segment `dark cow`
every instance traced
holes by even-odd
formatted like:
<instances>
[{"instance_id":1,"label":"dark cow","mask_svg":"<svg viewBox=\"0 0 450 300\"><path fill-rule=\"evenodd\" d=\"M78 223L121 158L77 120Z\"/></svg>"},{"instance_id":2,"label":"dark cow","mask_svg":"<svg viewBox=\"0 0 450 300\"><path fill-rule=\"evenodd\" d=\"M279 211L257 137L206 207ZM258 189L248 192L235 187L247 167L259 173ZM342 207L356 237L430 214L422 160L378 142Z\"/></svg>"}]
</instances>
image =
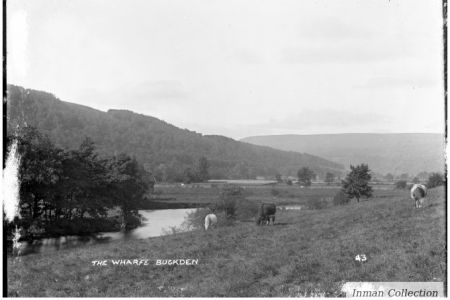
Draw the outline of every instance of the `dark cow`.
<instances>
[{"instance_id":1,"label":"dark cow","mask_svg":"<svg viewBox=\"0 0 450 300\"><path fill-rule=\"evenodd\" d=\"M275 219L276 208L275 204L271 203L270 204L262 203L259 209L258 215L256 219L257 223L257 225L268 224L272 223L273 226Z\"/></svg>"}]
</instances>

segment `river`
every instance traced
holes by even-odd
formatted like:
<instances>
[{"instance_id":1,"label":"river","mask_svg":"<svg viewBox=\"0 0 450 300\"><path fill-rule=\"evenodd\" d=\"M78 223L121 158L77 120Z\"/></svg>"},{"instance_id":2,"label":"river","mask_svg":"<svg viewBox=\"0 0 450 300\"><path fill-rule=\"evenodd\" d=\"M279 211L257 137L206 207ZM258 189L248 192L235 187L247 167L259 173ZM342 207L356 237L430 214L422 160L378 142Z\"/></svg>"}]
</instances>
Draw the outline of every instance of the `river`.
<instances>
[{"instance_id":1,"label":"river","mask_svg":"<svg viewBox=\"0 0 450 300\"><path fill-rule=\"evenodd\" d=\"M141 239L166 235L172 233L172 228L180 229L187 217L188 213L195 211L195 209L164 209L162 210L140 210L139 212L143 218L142 225L135 229L125 232L106 232L98 234L96 237L82 236L64 236L56 238L49 238L33 241L32 243L26 242L21 242L20 253L23 255L34 253L43 253L57 251L63 249L67 249L75 247L83 247L95 244L108 242L112 240Z\"/></svg>"}]
</instances>

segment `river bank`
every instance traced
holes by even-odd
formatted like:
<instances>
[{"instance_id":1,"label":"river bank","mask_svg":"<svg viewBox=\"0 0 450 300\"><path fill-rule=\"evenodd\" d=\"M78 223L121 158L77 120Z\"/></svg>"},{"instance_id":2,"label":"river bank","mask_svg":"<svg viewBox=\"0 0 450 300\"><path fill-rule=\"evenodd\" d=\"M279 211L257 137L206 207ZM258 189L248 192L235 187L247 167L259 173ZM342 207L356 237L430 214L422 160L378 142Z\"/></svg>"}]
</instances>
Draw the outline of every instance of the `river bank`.
<instances>
[{"instance_id":1,"label":"river bank","mask_svg":"<svg viewBox=\"0 0 450 300\"><path fill-rule=\"evenodd\" d=\"M9 296L96 297L120 296L125 297L166 297L170 296L203 297L310 296L314 295L341 296L340 285L346 281L444 281L446 272L446 245L445 232L444 189L438 188L430 191L426 206L420 210L414 209L406 195L393 194L389 197L380 197L344 206L330 207L318 210L291 210L277 211L276 226L256 226L252 223L238 222L209 231L200 230L144 239L113 241L107 244L97 244L87 248L78 248L59 251L53 254L34 254L22 257L8 258L8 292ZM198 265L156 265L157 260L198 259ZM109 262L114 259L148 260L148 265L130 265L114 266ZM354 260L357 254L363 254L368 258L364 263ZM93 265L92 261L106 261L106 265Z\"/></svg>"},{"instance_id":2,"label":"river bank","mask_svg":"<svg viewBox=\"0 0 450 300\"><path fill-rule=\"evenodd\" d=\"M54 253L52 252L79 247L89 247L96 244L103 243L108 243L115 240L123 240L142 239L170 234L175 230L179 232L186 230L187 226L183 226L189 213L193 213L194 209L168 209L164 210L140 210L139 213L142 223L135 228L126 231L122 230L106 231L96 232L91 234L77 235L48 236L30 240L20 240L20 246L18 251L19 255L27 255L35 253ZM12 242L7 255L12 255Z\"/></svg>"}]
</instances>

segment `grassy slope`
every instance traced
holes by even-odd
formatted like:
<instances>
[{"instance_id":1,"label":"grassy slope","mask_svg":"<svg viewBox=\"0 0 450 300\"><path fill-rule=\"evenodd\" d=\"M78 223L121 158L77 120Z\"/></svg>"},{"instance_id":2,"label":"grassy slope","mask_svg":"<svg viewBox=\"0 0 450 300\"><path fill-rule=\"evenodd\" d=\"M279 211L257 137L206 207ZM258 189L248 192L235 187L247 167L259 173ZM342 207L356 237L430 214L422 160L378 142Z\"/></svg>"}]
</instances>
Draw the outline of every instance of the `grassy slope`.
<instances>
[{"instance_id":1,"label":"grassy slope","mask_svg":"<svg viewBox=\"0 0 450 300\"><path fill-rule=\"evenodd\" d=\"M52 254L37 254L8 260L8 283L10 295L29 296L302 296L315 291L335 295L343 281L444 281L446 272L446 249L444 192L442 188L430 190L428 201L423 209L415 211L406 191L402 196L384 197L345 206L313 211L277 211L277 226L257 227L251 223L242 223L208 232L198 231L145 240L121 241L84 248L65 250ZM115 259L120 258L200 258L198 266L122 266L92 267L89 261L97 259ZM353 260L357 254L365 254L368 259L364 264Z\"/></svg>"}]
</instances>

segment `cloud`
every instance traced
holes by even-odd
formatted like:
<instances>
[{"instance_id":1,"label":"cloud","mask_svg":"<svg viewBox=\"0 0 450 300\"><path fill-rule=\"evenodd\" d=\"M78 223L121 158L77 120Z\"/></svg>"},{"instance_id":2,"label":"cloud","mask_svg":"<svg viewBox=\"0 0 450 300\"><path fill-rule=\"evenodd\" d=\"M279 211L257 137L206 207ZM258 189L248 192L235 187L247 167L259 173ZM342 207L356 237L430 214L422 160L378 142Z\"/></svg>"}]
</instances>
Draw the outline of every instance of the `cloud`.
<instances>
[{"instance_id":1,"label":"cloud","mask_svg":"<svg viewBox=\"0 0 450 300\"><path fill-rule=\"evenodd\" d=\"M335 41L338 40L355 39L359 40L372 38L374 35L373 31L358 24L359 26L351 25L337 18L333 18L318 18L307 24L306 23L302 23L298 30L299 34L299 37L308 39L317 40L331 40Z\"/></svg>"},{"instance_id":2,"label":"cloud","mask_svg":"<svg viewBox=\"0 0 450 300\"><path fill-rule=\"evenodd\" d=\"M379 30L375 31L374 28L368 28L365 24L351 23L351 24L337 18L324 18L306 23L302 22L299 27L297 36L298 38L295 43L284 47L281 52L281 62L286 63L362 63L401 60L412 55L414 51L414 47L413 40L408 39L394 30L388 31Z\"/></svg>"},{"instance_id":3,"label":"cloud","mask_svg":"<svg viewBox=\"0 0 450 300\"><path fill-rule=\"evenodd\" d=\"M176 80L162 80L158 81L154 81L144 82L139 84L134 88L135 92L139 92L142 96L147 97L158 99L178 99L187 97L187 92L184 88L181 82Z\"/></svg>"},{"instance_id":4,"label":"cloud","mask_svg":"<svg viewBox=\"0 0 450 300\"><path fill-rule=\"evenodd\" d=\"M355 85L354 88L369 89L390 89L409 88L413 89L418 88L424 88L434 86L440 83L424 77L409 78L387 77L374 77L369 79L368 79L366 83L361 85Z\"/></svg>"},{"instance_id":5,"label":"cloud","mask_svg":"<svg viewBox=\"0 0 450 300\"><path fill-rule=\"evenodd\" d=\"M162 106L170 104L176 105L187 101L190 94L180 81L176 80L160 80L156 81L147 81L136 84L118 86L111 90L105 90L94 88L84 89L76 96L76 100L87 105L95 107L99 109L106 110L114 107L121 108L125 107L131 109L143 109Z\"/></svg>"},{"instance_id":6,"label":"cloud","mask_svg":"<svg viewBox=\"0 0 450 300\"><path fill-rule=\"evenodd\" d=\"M27 52L29 31L28 16L27 12L24 10L18 10L11 13L8 19L8 49L7 53L8 63L8 78L17 78L17 80L23 80L27 75L29 67L28 64L28 57Z\"/></svg>"},{"instance_id":7,"label":"cloud","mask_svg":"<svg viewBox=\"0 0 450 300\"><path fill-rule=\"evenodd\" d=\"M282 50L281 57L281 63L288 63L357 63L380 62L388 60L396 60L404 58L409 53L398 48L383 47L379 45L369 46L364 43L332 43L329 41L325 43L317 43L309 45L305 45L294 47L287 47Z\"/></svg>"},{"instance_id":8,"label":"cloud","mask_svg":"<svg viewBox=\"0 0 450 300\"><path fill-rule=\"evenodd\" d=\"M326 109L324 110L305 110L297 114L293 114L285 118L277 119L272 119L267 122L251 124L236 124L229 126L218 126L194 123L186 124L187 127L203 133L209 134L213 133L222 134L238 139L250 136L259 135L282 134L313 134L334 133L357 132L392 132L391 127L396 121L390 117L374 113L356 113L345 111Z\"/></svg>"},{"instance_id":9,"label":"cloud","mask_svg":"<svg viewBox=\"0 0 450 300\"><path fill-rule=\"evenodd\" d=\"M264 58L260 55L254 52L247 49L238 49L233 52L233 54L228 57L231 61L239 63L248 65L259 64L264 63Z\"/></svg>"}]
</instances>

